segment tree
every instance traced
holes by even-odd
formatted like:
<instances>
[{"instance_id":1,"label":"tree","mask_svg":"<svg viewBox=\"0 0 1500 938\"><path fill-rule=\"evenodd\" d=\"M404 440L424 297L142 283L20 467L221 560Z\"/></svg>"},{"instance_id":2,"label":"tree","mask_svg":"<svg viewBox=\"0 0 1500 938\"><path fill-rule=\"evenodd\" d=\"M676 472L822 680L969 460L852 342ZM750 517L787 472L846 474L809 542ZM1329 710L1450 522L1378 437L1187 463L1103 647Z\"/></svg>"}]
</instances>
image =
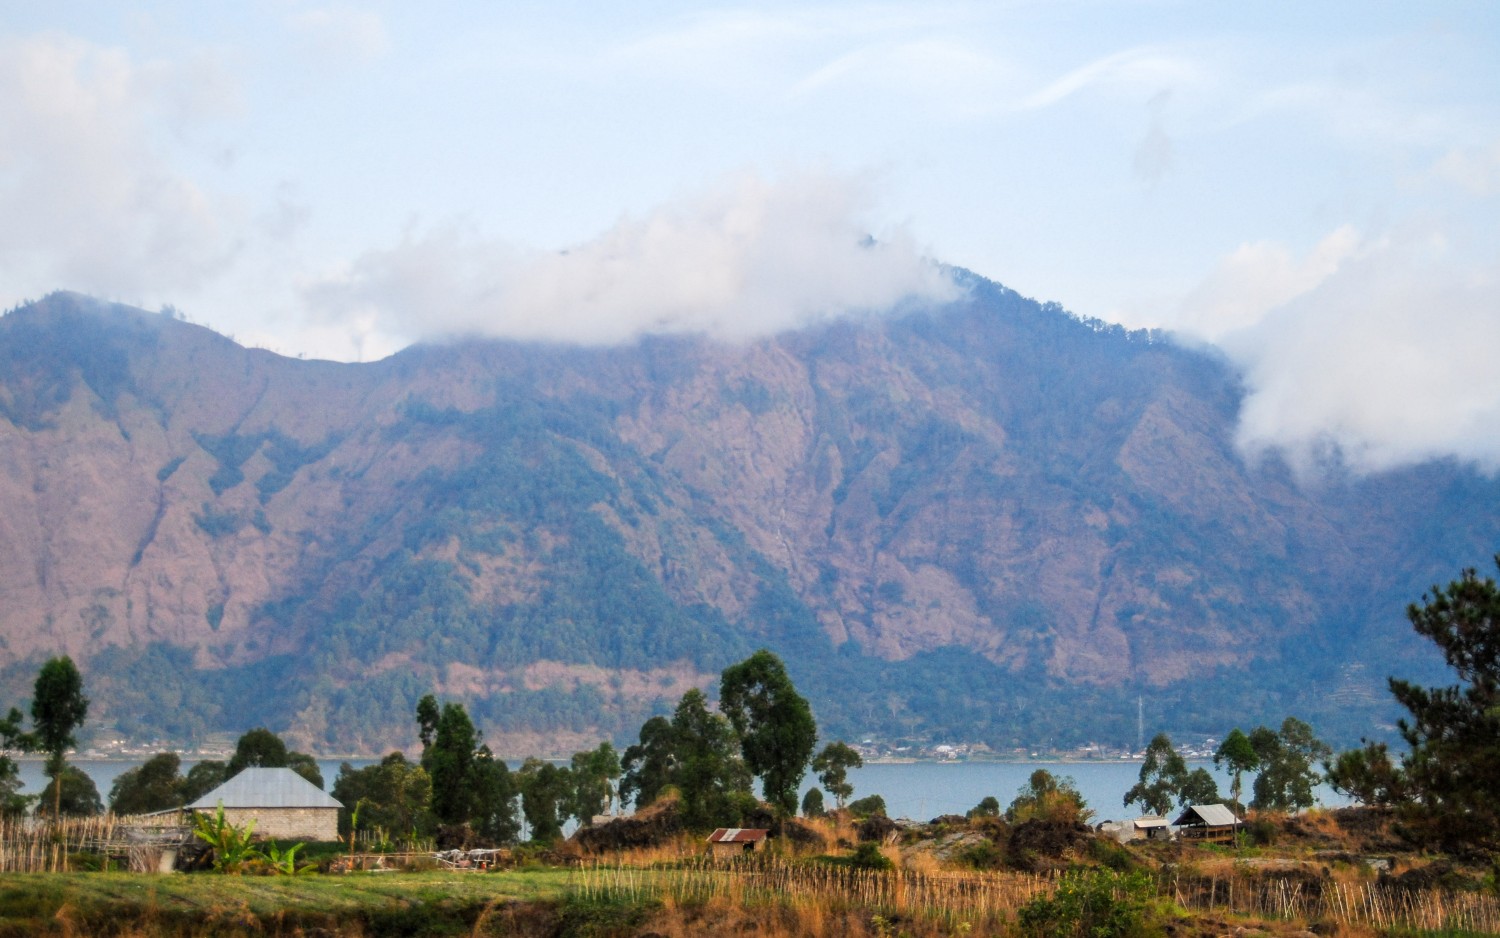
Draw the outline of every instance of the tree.
<instances>
[{"instance_id":1,"label":"tree","mask_svg":"<svg viewBox=\"0 0 1500 938\"><path fill-rule=\"evenodd\" d=\"M331 794L344 805L339 814L339 833L346 838L353 830L353 812L358 807L360 827L365 830L382 829L397 836L409 836L428 827L427 817L431 787L429 778L421 766L409 762L401 752L391 752L377 764L355 769L348 763L342 763Z\"/></svg>"},{"instance_id":2,"label":"tree","mask_svg":"<svg viewBox=\"0 0 1500 938\"><path fill-rule=\"evenodd\" d=\"M8 755L12 751L27 751L31 748L30 739L21 731L22 712L13 707L5 718L0 719L0 817L14 817L24 813L32 800L30 796L21 795L23 784L19 776L18 764Z\"/></svg>"},{"instance_id":3,"label":"tree","mask_svg":"<svg viewBox=\"0 0 1500 938\"><path fill-rule=\"evenodd\" d=\"M1311 807L1316 802L1312 790L1322 780L1317 765L1331 754L1330 748L1315 737L1309 725L1293 717L1286 717L1278 733L1259 726L1248 736L1261 768L1254 782L1251 807L1258 810L1294 811Z\"/></svg>"},{"instance_id":4,"label":"tree","mask_svg":"<svg viewBox=\"0 0 1500 938\"><path fill-rule=\"evenodd\" d=\"M1434 643L1459 679L1456 685L1428 688L1391 676L1389 690L1409 715L1398 722L1399 733L1409 749L1396 765L1384 746L1367 742L1361 750L1341 755L1330 771L1330 783L1365 800L1400 804L1416 830L1426 833L1450 849L1500 847L1500 589L1493 578L1481 578L1471 567L1444 588L1434 585L1417 604L1408 605L1407 616L1416 632Z\"/></svg>"},{"instance_id":5,"label":"tree","mask_svg":"<svg viewBox=\"0 0 1500 938\"><path fill-rule=\"evenodd\" d=\"M680 796L679 811L685 826L695 830L737 824L754 799L749 794L751 776L739 754L739 742L726 717L710 711L704 692L694 687L683 695L670 720L660 716L649 718L640 730L639 741L625 750L619 787L621 802L632 801L638 808L653 803L667 788L675 788Z\"/></svg>"},{"instance_id":6,"label":"tree","mask_svg":"<svg viewBox=\"0 0 1500 938\"><path fill-rule=\"evenodd\" d=\"M129 815L142 814L179 807L184 803L182 791L184 780L180 774L181 759L174 752L162 752L153 756L140 766L126 771L116 778L110 791L110 810L117 815Z\"/></svg>"},{"instance_id":7,"label":"tree","mask_svg":"<svg viewBox=\"0 0 1500 938\"><path fill-rule=\"evenodd\" d=\"M1363 748L1341 752L1334 762L1324 764L1325 777L1330 787L1366 805L1386 806L1404 803L1408 800L1407 782L1403 772L1391 759L1387 744L1365 741Z\"/></svg>"},{"instance_id":8,"label":"tree","mask_svg":"<svg viewBox=\"0 0 1500 938\"><path fill-rule=\"evenodd\" d=\"M613 782L620 777L622 769L619 756L607 740L594 750L576 753L572 757L570 765L574 789L569 807L571 815L581 824L590 824L595 816L609 813L614 800Z\"/></svg>"},{"instance_id":9,"label":"tree","mask_svg":"<svg viewBox=\"0 0 1500 938\"><path fill-rule=\"evenodd\" d=\"M432 745L435 739L437 725L441 715L440 708L434 695L428 694L419 699L416 709L416 717L419 728L419 739L425 750Z\"/></svg>"},{"instance_id":10,"label":"tree","mask_svg":"<svg viewBox=\"0 0 1500 938\"><path fill-rule=\"evenodd\" d=\"M518 774L523 814L530 829L532 842L550 843L561 838L563 825L567 819L567 800L572 787L569 770L531 756L524 762Z\"/></svg>"},{"instance_id":11,"label":"tree","mask_svg":"<svg viewBox=\"0 0 1500 938\"><path fill-rule=\"evenodd\" d=\"M1037 769L1031 775L1027 784L1020 789L1017 796L1005 812L1007 822L1017 825L1031 819L1069 823L1086 823L1092 814L1071 778L1058 779L1045 769Z\"/></svg>"},{"instance_id":12,"label":"tree","mask_svg":"<svg viewBox=\"0 0 1500 938\"><path fill-rule=\"evenodd\" d=\"M103 806L96 785L88 774L74 766L64 764L61 770L43 790L40 797L40 805L52 807L51 816L94 816L103 812Z\"/></svg>"},{"instance_id":13,"label":"tree","mask_svg":"<svg viewBox=\"0 0 1500 938\"><path fill-rule=\"evenodd\" d=\"M227 771L228 776L232 777L247 768L255 767L274 768L287 766L289 751L283 740L276 734L264 727L258 727L246 732L238 739L235 751L228 764Z\"/></svg>"},{"instance_id":14,"label":"tree","mask_svg":"<svg viewBox=\"0 0 1500 938\"><path fill-rule=\"evenodd\" d=\"M753 774L761 778L764 797L782 817L794 815L797 805L797 794L816 741L816 725L807 701L797 693L780 659L767 650L761 649L744 661L725 669L721 677L720 706L739 737L745 762Z\"/></svg>"},{"instance_id":15,"label":"tree","mask_svg":"<svg viewBox=\"0 0 1500 938\"><path fill-rule=\"evenodd\" d=\"M503 760L494 757L486 745L476 752L474 777L475 795L471 824L479 838L496 845L513 843L519 839L520 825L516 810L516 800L520 793L518 782Z\"/></svg>"},{"instance_id":16,"label":"tree","mask_svg":"<svg viewBox=\"0 0 1500 938\"><path fill-rule=\"evenodd\" d=\"M67 786L59 781L66 766L65 752L76 745L74 733L86 718L89 702L83 694L83 684L81 676L69 657L51 658L44 664L36 679L31 709L34 739L38 749L47 754L45 771L52 781L48 788L52 793L54 817L61 813L61 799ZM98 801L97 790L93 798Z\"/></svg>"},{"instance_id":17,"label":"tree","mask_svg":"<svg viewBox=\"0 0 1500 938\"><path fill-rule=\"evenodd\" d=\"M479 735L463 706L457 703L445 703L430 733L424 729L423 738L432 738L431 745L424 746L421 761L432 780L432 809L439 822L447 824L467 823L473 812L475 758L480 742Z\"/></svg>"},{"instance_id":18,"label":"tree","mask_svg":"<svg viewBox=\"0 0 1500 938\"><path fill-rule=\"evenodd\" d=\"M1215 766L1226 769L1231 773L1231 797L1237 808L1241 805L1242 783L1242 774L1255 770L1259 764L1258 756L1248 737L1237 726L1226 737L1216 751L1213 758Z\"/></svg>"},{"instance_id":19,"label":"tree","mask_svg":"<svg viewBox=\"0 0 1500 938\"><path fill-rule=\"evenodd\" d=\"M319 788L324 788L324 780L316 760L308 754L290 750L279 736L265 727L258 727L243 734L237 742L235 751L226 768L226 777L231 778L247 768L289 768Z\"/></svg>"},{"instance_id":20,"label":"tree","mask_svg":"<svg viewBox=\"0 0 1500 938\"><path fill-rule=\"evenodd\" d=\"M664 716L653 716L639 729L639 743L627 747L622 758L622 775L619 787L619 797L622 803L632 803L639 808L652 804L664 788L671 783L671 777L674 767L674 734L671 722Z\"/></svg>"},{"instance_id":21,"label":"tree","mask_svg":"<svg viewBox=\"0 0 1500 938\"><path fill-rule=\"evenodd\" d=\"M290 769L320 789L325 788L325 781L316 758L309 754L298 751L289 751L285 767Z\"/></svg>"},{"instance_id":22,"label":"tree","mask_svg":"<svg viewBox=\"0 0 1500 938\"><path fill-rule=\"evenodd\" d=\"M1138 803L1144 812L1155 815L1165 815L1172 807L1181 788L1181 781L1187 773L1186 763L1174 748L1169 737L1163 733L1155 736L1148 745L1137 783L1124 795L1124 805Z\"/></svg>"},{"instance_id":23,"label":"tree","mask_svg":"<svg viewBox=\"0 0 1500 938\"><path fill-rule=\"evenodd\" d=\"M206 760L196 764L187 773L182 782L182 796L184 804L191 804L221 785L229 778L227 764L216 760Z\"/></svg>"},{"instance_id":24,"label":"tree","mask_svg":"<svg viewBox=\"0 0 1500 938\"><path fill-rule=\"evenodd\" d=\"M492 843L514 842L520 832L515 810L518 783L502 760L495 759L461 704L451 702L440 704L430 693L417 702L416 715L423 749L421 763L431 781L431 812L443 824L469 824L479 836Z\"/></svg>"},{"instance_id":25,"label":"tree","mask_svg":"<svg viewBox=\"0 0 1500 938\"><path fill-rule=\"evenodd\" d=\"M1178 793L1179 807L1219 803L1221 799L1216 781L1206 769L1199 767L1186 772L1181 781Z\"/></svg>"},{"instance_id":26,"label":"tree","mask_svg":"<svg viewBox=\"0 0 1500 938\"><path fill-rule=\"evenodd\" d=\"M847 781L847 769L863 767L863 761L859 753L841 741L828 744L813 758L812 767L824 789L834 797L837 808L842 809L854 790L854 786Z\"/></svg>"},{"instance_id":27,"label":"tree","mask_svg":"<svg viewBox=\"0 0 1500 938\"><path fill-rule=\"evenodd\" d=\"M672 767L668 780L679 790L681 818L685 826L693 830L737 825L749 804L750 772L736 751L736 736L725 717L708 711L706 696L695 687L685 693L674 712L672 723Z\"/></svg>"},{"instance_id":28,"label":"tree","mask_svg":"<svg viewBox=\"0 0 1500 938\"><path fill-rule=\"evenodd\" d=\"M473 779L476 753L480 744L480 737L462 704L449 702L439 707L433 695L426 695L419 702L417 708L419 736L424 746L420 762L430 777L432 786L431 808L438 821L445 824L465 824L473 813L474 801Z\"/></svg>"},{"instance_id":29,"label":"tree","mask_svg":"<svg viewBox=\"0 0 1500 938\"><path fill-rule=\"evenodd\" d=\"M1402 764L1403 782L1420 807L1419 815L1432 832L1450 844L1492 846L1500 839L1500 591L1492 578L1479 579L1475 570L1467 569L1443 591L1434 586L1421 605L1412 604L1406 613L1416 632L1435 643L1460 680L1458 685L1431 689L1393 678L1388 682L1392 693L1411 716L1398 722L1400 733L1411 749Z\"/></svg>"},{"instance_id":30,"label":"tree","mask_svg":"<svg viewBox=\"0 0 1500 938\"><path fill-rule=\"evenodd\" d=\"M826 812L822 789L813 786L805 793L801 803L801 815L807 818L820 818L825 816Z\"/></svg>"}]
</instances>

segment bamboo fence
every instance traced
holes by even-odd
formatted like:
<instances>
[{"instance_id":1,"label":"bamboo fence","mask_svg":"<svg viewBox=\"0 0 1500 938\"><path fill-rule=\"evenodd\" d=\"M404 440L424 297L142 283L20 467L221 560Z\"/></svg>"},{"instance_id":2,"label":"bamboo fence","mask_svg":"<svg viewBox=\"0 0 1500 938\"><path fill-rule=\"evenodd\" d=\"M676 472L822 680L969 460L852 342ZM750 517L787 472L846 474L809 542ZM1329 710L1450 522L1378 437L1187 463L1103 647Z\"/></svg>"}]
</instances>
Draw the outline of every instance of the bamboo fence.
<instances>
[{"instance_id":1,"label":"bamboo fence","mask_svg":"<svg viewBox=\"0 0 1500 938\"><path fill-rule=\"evenodd\" d=\"M0 819L0 872L66 872L73 868L77 857L84 854L124 860L132 871L153 871L157 869L163 852L192 839L188 828L162 824L159 818L150 820L106 814L92 817L64 818L58 821L33 817Z\"/></svg>"},{"instance_id":2,"label":"bamboo fence","mask_svg":"<svg viewBox=\"0 0 1500 938\"><path fill-rule=\"evenodd\" d=\"M1245 877L1227 877L1183 882L1167 875L1158 879L1158 892L1190 911L1228 913L1262 918L1312 922L1327 921L1350 926L1366 926L1381 930L1397 928L1425 931L1450 931L1500 935L1500 897L1488 892L1404 888L1397 884L1378 881L1348 882L1333 880L1294 881Z\"/></svg>"},{"instance_id":3,"label":"bamboo fence","mask_svg":"<svg viewBox=\"0 0 1500 938\"><path fill-rule=\"evenodd\" d=\"M682 905L704 904L720 898L747 904L771 903L798 906L817 905L830 908L855 908L948 922L986 922L1012 917L1014 911L1037 894L1050 891L1054 884L1043 877L1019 874L883 872L828 866L812 866L773 860L743 864L701 858L666 870L599 865L578 871L571 886L581 898L635 901L655 899Z\"/></svg>"},{"instance_id":4,"label":"bamboo fence","mask_svg":"<svg viewBox=\"0 0 1500 938\"><path fill-rule=\"evenodd\" d=\"M1036 896L1051 893L1059 880L1056 876L1012 873L873 871L790 863L775 859L744 864L703 859L664 869L598 865L576 872L571 888L584 899L659 900L690 906L725 899L737 902L853 908L945 922L988 923L1014 919L1017 910ZM1156 893L1188 911L1304 922L1329 922L1370 928L1500 934L1500 897L1487 893L1431 889L1415 890L1384 882L1296 881L1240 877L1184 879L1170 872L1155 876Z\"/></svg>"}]
</instances>

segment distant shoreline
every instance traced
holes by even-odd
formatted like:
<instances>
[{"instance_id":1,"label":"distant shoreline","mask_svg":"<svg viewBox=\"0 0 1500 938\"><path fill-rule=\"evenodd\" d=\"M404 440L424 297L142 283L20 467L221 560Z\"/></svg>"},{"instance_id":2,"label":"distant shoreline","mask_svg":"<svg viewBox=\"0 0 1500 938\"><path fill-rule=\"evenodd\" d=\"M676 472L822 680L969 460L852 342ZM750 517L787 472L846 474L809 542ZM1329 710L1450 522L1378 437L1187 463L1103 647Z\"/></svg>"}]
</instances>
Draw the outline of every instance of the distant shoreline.
<instances>
[{"instance_id":1,"label":"distant shoreline","mask_svg":"<svg viewBox=\"0 0 1500 938\"><path fill-rule=\"evenodd\" d=\"M866 765L905 765L910 764L933 765L1071 765L1140 764L1144 759L1137 756L1102 758L1052 756L1032 758L993 758L939 759L908 757L882 757L863 760ZM233 752L215 752L205 753L166 749L136 754L85 754L69 753L69 762L140 763L161 752L174 752L185 761L229 761ZM312 758L320 762L359 761L379 761L384 755L354 754L317 755ZM42 763L46 761L44 756L29 753L10 756L15 763ZM529 756L512 755L500 757L510 761L520 761ZM1186 757L1188 762L1211 762L1209 758ZM548 761L567 761L567 756L557 756Z\"/></svg>"}]
</instances>

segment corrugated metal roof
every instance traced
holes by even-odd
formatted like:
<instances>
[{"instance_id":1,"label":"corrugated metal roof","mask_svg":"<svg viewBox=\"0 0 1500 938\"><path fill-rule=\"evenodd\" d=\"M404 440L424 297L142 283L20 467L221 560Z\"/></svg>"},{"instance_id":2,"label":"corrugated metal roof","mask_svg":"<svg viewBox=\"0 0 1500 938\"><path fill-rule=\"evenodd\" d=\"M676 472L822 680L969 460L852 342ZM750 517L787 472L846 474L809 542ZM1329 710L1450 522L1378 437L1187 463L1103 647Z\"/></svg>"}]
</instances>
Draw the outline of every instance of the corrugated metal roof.
<instances>
[{"instance_id":1,"label":"corrugated metal roof","mask_svg":"<svg viewBox=\"0 0 1500 938\"><path fill-rule=\"evenodd\" d=\"M220 803L229 808L342 808L341 803L289 768L247 768L187 807L191 809L212 810Z\"/></svg>"},{"instance_id":2,"label":"corrugated metal roof","mask_svg":"<svg viewBox=\"0 0 1500 938\"><path fill-rule=\"evenodd\" d=\"M1182 814L1174 823L1178 826L1200 822L1209 826L1232 826L1239 823L1238 819L1228 807L1222 804L1194 805L1187 807Z\"/></svg>"},{"instance_id":3,"label":"corrugated metal roof","mask_svg":"<svg viewBox=\"0 0 1500 938\"><path fill-rule=\"evenodd\" d=\"M1168 822L1166 818L1161 816L1142 816L1133 821L1134 826L1138 829L1155 828L1168 826Z\"/></svg>"},{"instance_id":4,"label":"corrugated metal roof","mask_svg":"<svg viewBox=\"0 0 1500 938\"><path fill-rule=\"evenodd\" d=\"M707 839L712 843L747 843L759 841L765 839L768 834L768 829L729 829L721 828L715 830Z\"/></svg>"}]
</instances>

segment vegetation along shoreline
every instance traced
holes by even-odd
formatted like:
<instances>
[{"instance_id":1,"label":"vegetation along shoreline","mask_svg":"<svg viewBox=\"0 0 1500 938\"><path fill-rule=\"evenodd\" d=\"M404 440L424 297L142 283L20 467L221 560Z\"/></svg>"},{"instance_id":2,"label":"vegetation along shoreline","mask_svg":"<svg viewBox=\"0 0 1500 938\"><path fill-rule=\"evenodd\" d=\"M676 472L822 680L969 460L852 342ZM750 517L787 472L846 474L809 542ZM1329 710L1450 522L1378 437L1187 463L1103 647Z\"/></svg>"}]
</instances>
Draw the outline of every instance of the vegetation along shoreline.
<instances>
[{"instance_id":1,"label":"vegetation along shoreline","mask_svg":"<svg viewBox=\"0 0 1500 938\"><path fill-rule=\"evenodd\" d=\"M1039 764L1008 805L989 795L968 811L915 822L891 820L880 793L856 794L848 773L863 763L858 751L837 740L818 748L814 716L777 657L764 649L723 671L716 707L698 688L688 690L670 717L652 717L621 754L608 741L561 764L531 757L514 771L492 755L462 704L426 695L416 708L420 759L394 752L363 768L344 763L326 795L319 764L262 727L243 734L228 762L201 762L182 775L179 755L163 752L115 779L106 815L97 793L65 756L89 710L81 680L68 658L50 659L39 672L28 714L13 708L0 725L7 751L45 754L49 787L34 798L15 791L15 762L0 760L7 801L0 825L0 934L149 936L219 934L660 935L674 934L1127 936L1241 933L1366 935L1481 934L1500 931L1496 752L1500 717L1500 588L1470 569L1407 610L1415 631L1439 646L1462 683L1428 688L1393 677L1391 688L1411 716L1400 725L1406 753L1373 742L1335 755L1301 720L1227 733L1213 759L1233 778L1226 798L1203 767L1191 767L1164 733L1152 739L1122 805L1142 812L1134 821L1102 823L1071 780ZM327 813L327 836L294 842L276 831L301 805ZM1360 803L1348 808L1314 809L1312 785L1323 780ZM278 803L239 800L247 779L282 779ZM809 770L820 784L796 798Z\"/></svg>"}]
</instances>

